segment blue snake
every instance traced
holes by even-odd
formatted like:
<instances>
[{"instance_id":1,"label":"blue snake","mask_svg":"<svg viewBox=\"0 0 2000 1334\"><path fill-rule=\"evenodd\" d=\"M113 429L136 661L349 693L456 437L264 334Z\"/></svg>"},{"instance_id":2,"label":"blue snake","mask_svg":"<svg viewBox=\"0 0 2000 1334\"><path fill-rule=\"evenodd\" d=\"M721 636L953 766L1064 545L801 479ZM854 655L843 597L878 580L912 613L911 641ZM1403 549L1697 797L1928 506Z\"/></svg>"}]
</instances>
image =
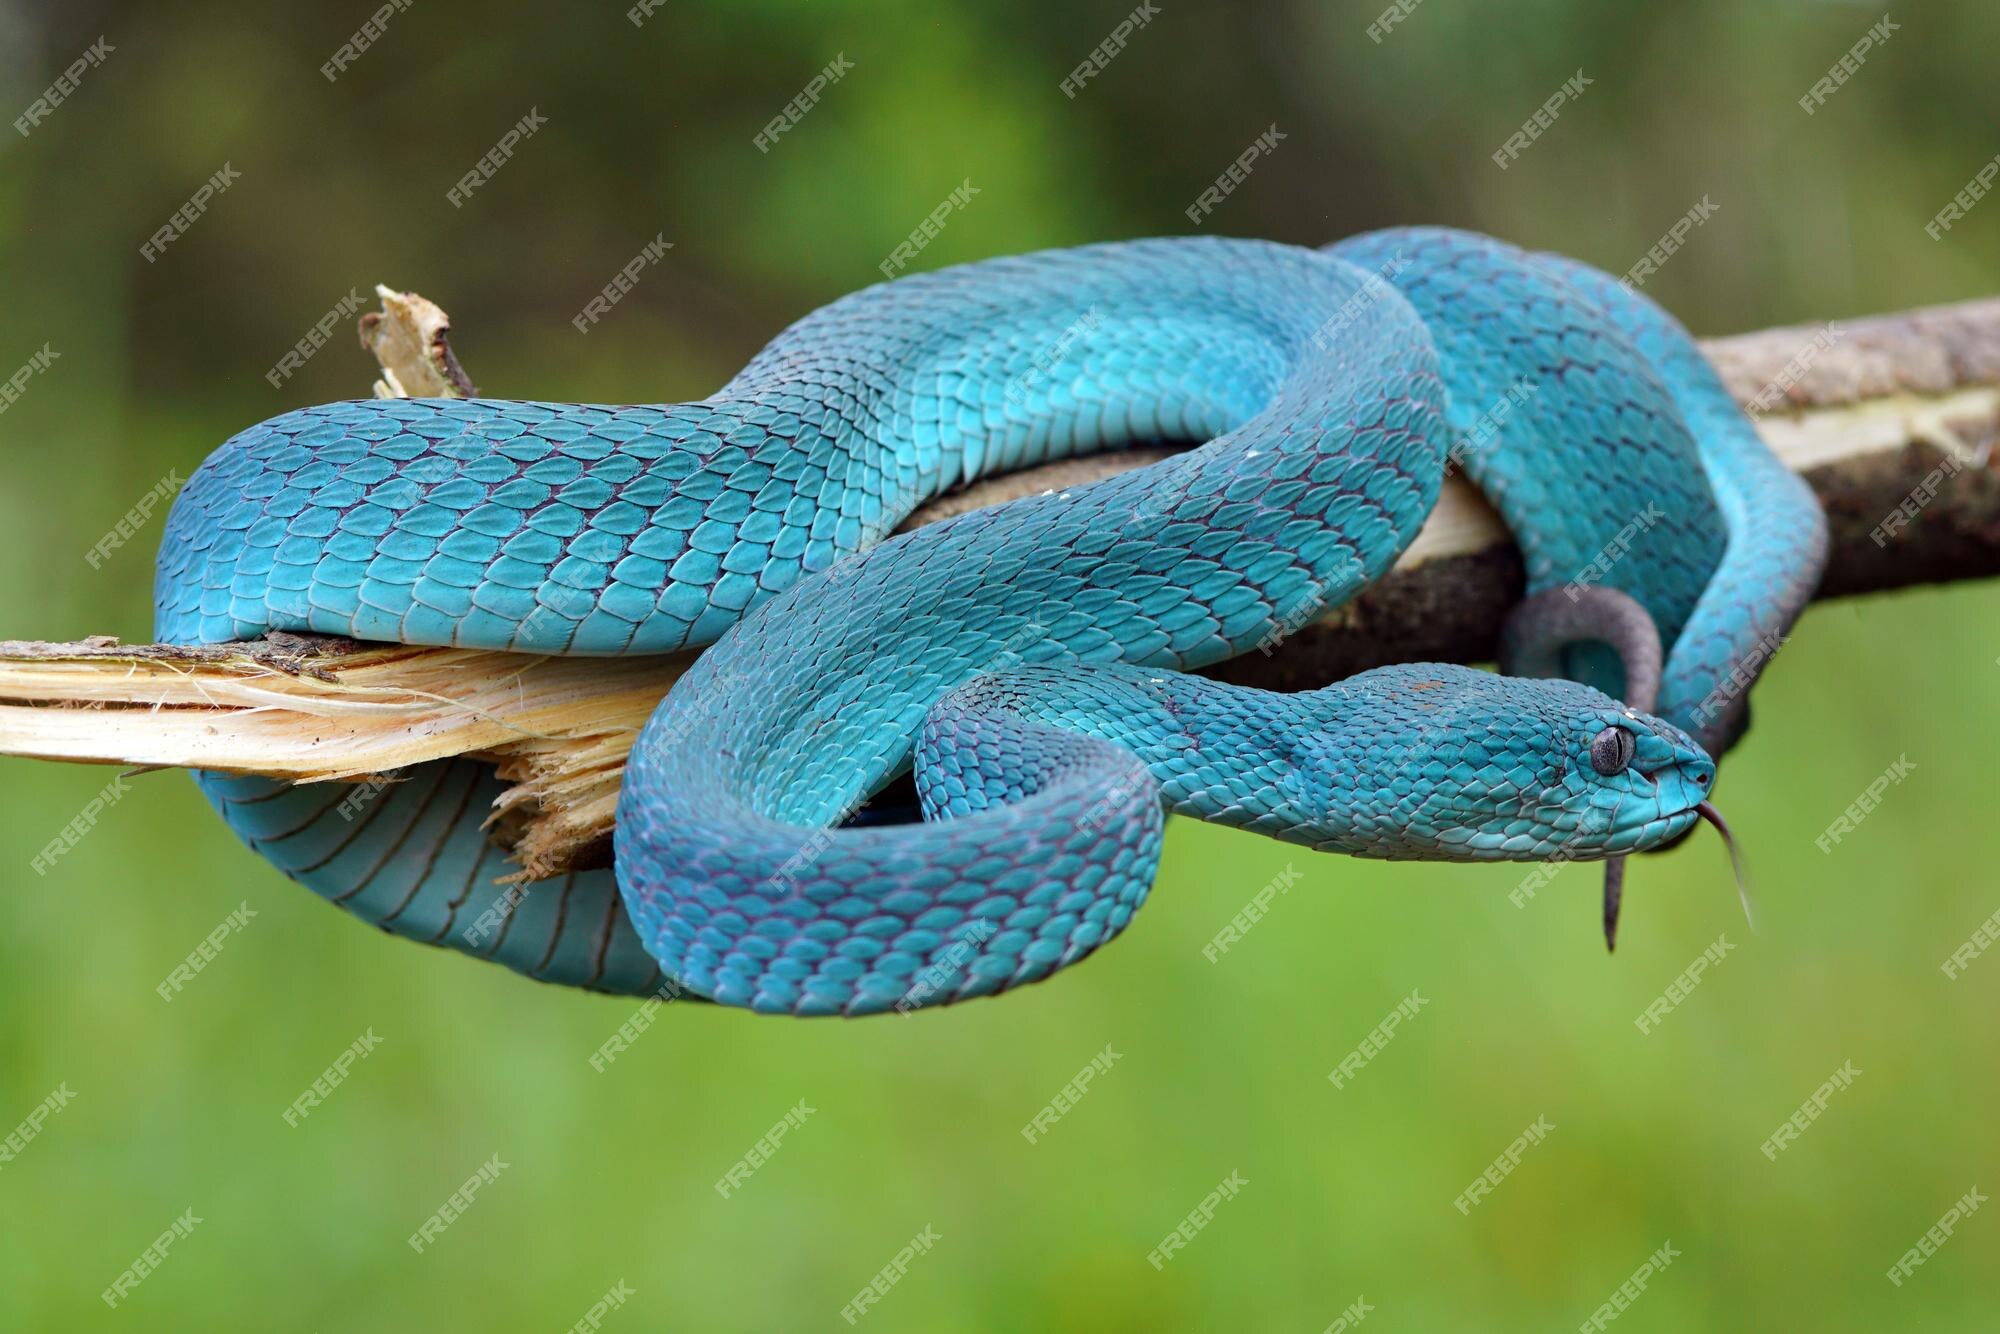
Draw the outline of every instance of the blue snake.
<instances>
[{"instance_id":1,"label":"blue snake","mask_svg":"<svg viewBox=\"0 0 2000 1334\"><path fill-rule=\"evenodd\" d=\"M208 644L285 630L545 654L654 654L709 644L636 738L616 813L613 866L520 885L481 825L500 786L488 767L463 759L416 766L357 812L339 788L204 772L196 780L235 832L288 875L368 922L553 981L618 993L690 996L771 1013L854 1015L957 1001L1040 980L1117 936L1149 893L1168 810L1351 856L1467 861L1619 858L1677 841L1707 811L1718 755L1742 729L1745 679L1810 598L1826 554L1825 521L1810 491L1769 453L1683 329L1651 301L1582 264L1447 229L1393 229L1314 250L1222 237L1139 240L990 260L879 284L806 315L700 403L606 406L480 399L341 402L289 412L240 433L211 454L175 501L156 569L157 635ZM1191 675L1344 603L1392 567L1460 465L1494 503L1522 549L1531 597L1509 627L1503 675L1435 663L1382 667L1304 694L1270 694ZM917 505L978 479L1056 459L1152 442L1207 442L1137 470L892 534ZM864 803L910 772L922 820L870 819Z\"/></svg>"}]
</instances>

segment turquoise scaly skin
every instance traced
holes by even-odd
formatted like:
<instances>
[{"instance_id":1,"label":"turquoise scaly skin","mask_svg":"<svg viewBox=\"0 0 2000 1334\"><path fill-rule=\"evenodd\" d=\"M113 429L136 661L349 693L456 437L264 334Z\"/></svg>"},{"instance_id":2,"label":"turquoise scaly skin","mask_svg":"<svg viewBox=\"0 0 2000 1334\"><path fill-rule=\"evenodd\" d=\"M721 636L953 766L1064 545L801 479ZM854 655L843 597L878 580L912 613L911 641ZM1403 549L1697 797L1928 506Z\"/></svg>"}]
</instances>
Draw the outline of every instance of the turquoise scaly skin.
<instances>
[{"instance_id":1,"label":"turquoise scaly skin","mask_svg":"<svg viewBox=\"0 0 2000 1334\"><path fill-rule=\"evenodd\" d=\"M1824 515L1809 487L1770 451L1684 327L1662 308L1591 267L1557 255L1539 259L1601 307L1608 321L1661 373L1694 440L1728 532L1726 552L1679 637L1665 638L1670 647L1657 708L1717 755L1728 748L1747 726L1748 688L1766 659L1777 650L1816 589L1827 558L1829 539Z\"/></svg>"},{"instance_id":2,"label":"turquoise scaly skin","mask_svg":"<svg viewBox=\"0 0 2000 1334\"><path fill-rule=\"evenodd\" d=\"M1119 243L984 262L897 281L839 300L792 326L708 401L615 408L489 400L338 403L286 414L234 437L193 476L168 521L156 587L160 638L205 643L281 629L550 653L659 652L712 642L635 744L618 813L615 867L509 889L478 826L497 783L469 762L422 766L359 808L333 791L206 774L199 781L235 830L293 877L368 920L548 979L630 994L670 990L767 1011L853 1014L947 1002L1037 980L1115 936L1148 892L1167 808L1354 855L1468 860L1606 856L1655 847L1685 832L1714 777L1710 757L1679 725L1632 712L1582 682L1518 680L1432 664L1387 668L1296 697L1241 690L1180 674L1256 645L1351 597L1389 567L1433 506L1449 452L1486 488L1528 554L1531 585L1558 586L1619 543L1600 580L1641 600L1674 648L1666 700L1703 699L1753 626L1788 625L1816 578L1824 531L1810 498L1710 396L1713 376L1668 317L1588 271L1461 232L1375 233L1323 252L1210 238ZM1135 472L883 538L922 501L981 476L1153 439L1208 439L1202 448ZM914 758L925 824L836 827ZM1611 727L1633 734L1631 764L1608 775L1592 765L1592 742ZM1616 689L1617 661L1579 652L1574 674Z\"/></svg>"}]
</instances>

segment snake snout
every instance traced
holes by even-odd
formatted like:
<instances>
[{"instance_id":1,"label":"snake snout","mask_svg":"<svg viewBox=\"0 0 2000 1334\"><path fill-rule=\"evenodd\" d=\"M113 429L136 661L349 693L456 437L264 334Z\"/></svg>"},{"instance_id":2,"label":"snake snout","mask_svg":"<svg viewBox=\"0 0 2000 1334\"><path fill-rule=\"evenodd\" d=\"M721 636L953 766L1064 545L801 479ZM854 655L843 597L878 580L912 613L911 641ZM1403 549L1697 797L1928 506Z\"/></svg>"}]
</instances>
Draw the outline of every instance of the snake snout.
<instances>
[{"instance_id":1,"label":"snake snout","mask_svg":"<svg viewBox=\"0 0 2000 1334\"><path fill-rule=\"evenodd\" d=\"M1615 950L1624 890L1626 851L1660 851L1679 845L1704 818L1718 827L1728 845L1747 919L1751 914L1746 880L1735 842L1708 799L1716 780L1716 761L1685 733L1661 720L1627 712L1627 717L1649 727L1651 734L1639 748L1651 761L1632 763L1632 773L1653 787L1651 813L1645 801L1625 803L1627 828L1622 828L1614 841L1627 845L1606 860L1602 901L1604 938L1608 950Z\"/></svg>"},{"instance_id":2,"label":"snake snout","mask_svg":"<svg viewBox=\"0 0 2000 1334\"><path fill-rule=\"evenodd\" d=\"M1683 758L1677 758L1657 768L1644 772L1657 785L1662 811L1672 810L1692 813L1700 802L1704 801L1712 789L1716 775L1716 763L1706 756L1697 754Z\"/></svg>"}]
</instances>

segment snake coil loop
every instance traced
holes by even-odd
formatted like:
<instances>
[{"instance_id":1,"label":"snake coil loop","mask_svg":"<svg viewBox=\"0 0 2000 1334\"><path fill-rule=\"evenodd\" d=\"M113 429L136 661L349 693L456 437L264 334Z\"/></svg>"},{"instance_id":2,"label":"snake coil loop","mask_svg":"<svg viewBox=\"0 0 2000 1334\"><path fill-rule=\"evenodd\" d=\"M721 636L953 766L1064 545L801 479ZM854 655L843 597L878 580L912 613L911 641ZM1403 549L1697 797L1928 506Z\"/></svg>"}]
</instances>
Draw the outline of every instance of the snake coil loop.
<instances>
[{"instance_id":1,"label":"snake coil loop","mask_svg":"<svg viewBox=\"0 0 2000 1334\"><path fill-rule=\"evenodd\" d=\"M1453 230L1404 228L1320 251L1217 238L1135 241L989 261L875 286L806 316L703 402L619 407L476 399L337 403L285 413L219 447L178 497L160 555L155 595L160 638L210 643L278 629L545 653L655 653L710 644L637 739L618 806L615 867L516 887L480 826L499 788L484 766L457 760L408 771L356 816L320 790L212 774L199 781L233 829L283 871L367 921L559 982L809 1015L907 1010L1030 983L1090 953L1125 927L1153 881L1167 809L1350 855L1470 860L1617 857L1679 838L1706 808L1715 750L1741 714L1732 664L1798 614L1824 560L1824 523L1809 492L1769 454L1680 327L1644 298L1586 267ZM1640 607L1665 649L1656 703L1617 702L1632 661L1598 639L1571 637L1556 660L1534 625L1516 642L1575 680L1514 679L1437 664L1390 667L1294 697L1242 690L1183 673L1265 642L1386 573L1431 511L1448 460L1461 461L1516 534L1534 591L1609 589ZM888 536L917 505L972 479L1048 460L1164 439L1209 442L1142 470ZM924 823L841 828L860 802L913 764Z\"/></svg>"}]
</instances>

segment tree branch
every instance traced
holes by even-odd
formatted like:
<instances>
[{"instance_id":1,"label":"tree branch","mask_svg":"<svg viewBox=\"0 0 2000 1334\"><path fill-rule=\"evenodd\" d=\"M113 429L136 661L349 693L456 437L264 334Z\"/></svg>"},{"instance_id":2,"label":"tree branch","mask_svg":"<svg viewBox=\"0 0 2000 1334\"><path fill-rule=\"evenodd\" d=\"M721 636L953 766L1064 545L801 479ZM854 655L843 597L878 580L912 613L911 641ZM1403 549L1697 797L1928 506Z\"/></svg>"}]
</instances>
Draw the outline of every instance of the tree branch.
<instances>
[{"instance_id":1,"label":"tree branch","mask_svg":"<svg viewBox=\"0 0 2000 1334\"><path fill-rule=\"evenodd\" d=\"M358 780L415 763L462 753L492 760L511 784L494 814L496 832L531 877L605 862L624 757L637 731L694 655L600 660L374 645L316 636L274 635L254 644L205 647L127 646L103 637L72 644L0 643L0 753L93 763L219 769L307 781ZM1820 598L2000 573L2000 479L1989 459L2000 428L2000 297L1839 324L1778 329L1703 342L1703 349L1776 452L1812 485L1829 513L1834 548ZM1306 689L1382 663L1418 660L1490 661L1504 613L1523 594L1522 562L1498 517L1463 479L1453 475L1418 538L1386 579L1266 653L1255 652L1210 669L1215 677L1279 689ZM423 298L378 287L384 309L361 319L362 343L383 366L377 396L475 394L450 348L445 313ZM905 528L1037 492L1074 486L1152 462L1170 452L1152 448L1060 462L980 483L922 507Z\"/></svg>"}]
</instances>

